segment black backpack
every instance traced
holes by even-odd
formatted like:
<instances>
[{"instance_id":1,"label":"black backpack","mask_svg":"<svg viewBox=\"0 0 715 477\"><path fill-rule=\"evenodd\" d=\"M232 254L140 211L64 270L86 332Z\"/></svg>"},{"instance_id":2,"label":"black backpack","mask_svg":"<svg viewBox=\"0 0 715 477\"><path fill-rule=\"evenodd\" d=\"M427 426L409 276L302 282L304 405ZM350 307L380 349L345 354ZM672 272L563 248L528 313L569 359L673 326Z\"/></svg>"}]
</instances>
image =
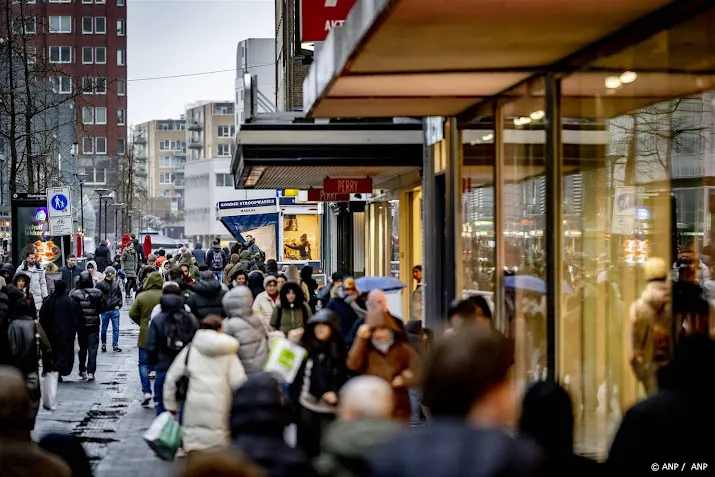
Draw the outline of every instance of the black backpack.
<instances>
[{"instance_id":1,"label":"black backpack","mask_svg":"<svg viewBox=\"0 0 715 477\"><path fill-rule=\"evenodd\" d=\"M177 353L191 342L197 329L196 323L194 318L190 313L185 310L173 310L166 313L164 326L164 330L166 337L166 345L168 349Z\"/></svg>"},{"instance_id":2,"label":"black backpack","mask_svg":"<svg viewBox=\"0 0 715 477\"><path fill-rule=\"evenodd\" d=\"M224 260L223 253L218 251L213 251L213 253L211 263L211 269L216 271L220 270L222 271L224 267Z\"/></svg>"}]
</instances>

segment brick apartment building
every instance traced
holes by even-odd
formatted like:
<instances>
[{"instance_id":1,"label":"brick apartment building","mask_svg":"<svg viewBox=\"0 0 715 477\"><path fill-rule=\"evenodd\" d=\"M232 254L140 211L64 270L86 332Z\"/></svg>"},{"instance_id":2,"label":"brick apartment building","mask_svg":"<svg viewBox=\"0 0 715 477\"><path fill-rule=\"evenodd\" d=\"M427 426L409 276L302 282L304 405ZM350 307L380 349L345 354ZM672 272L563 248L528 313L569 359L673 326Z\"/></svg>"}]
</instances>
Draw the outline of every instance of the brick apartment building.
<instances>
[{"instance_id":1,"label":"brick apartment building","mask_svg":"<svg viewBox=\"0 0 715 477\"><path fill-rule=\"evenodd\" d=\"M291 111L302 110L303 102L303 82L309 70L313 57L313 51L300 47L300 40L297 36L298 32L296 10L296 1L275 0L276 28L275 40L276 44L276 105L277 111Z\"/></svg>"}]
</instances>

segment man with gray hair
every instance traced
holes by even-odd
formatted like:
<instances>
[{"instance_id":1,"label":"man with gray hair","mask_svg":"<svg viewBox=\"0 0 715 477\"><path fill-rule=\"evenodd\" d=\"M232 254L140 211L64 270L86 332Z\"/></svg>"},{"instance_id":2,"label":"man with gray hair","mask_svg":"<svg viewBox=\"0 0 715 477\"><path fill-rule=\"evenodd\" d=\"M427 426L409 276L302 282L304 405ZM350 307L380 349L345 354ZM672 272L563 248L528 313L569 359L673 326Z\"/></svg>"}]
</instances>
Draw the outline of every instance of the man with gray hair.
<instances>
[{"instance_id":1,"label":"man with gray hair","mask_svg":"<svg viewBox=\"0 0 715 477\"><path fill-rule=\"evenodd\" d=\"M366 475L368 470L366 459L377 445L387 440L405 428L399 422L391 420L394 405L393 390L389 383L377 376L363 375L349 380L340 391L337 420L326 429L322 442L322 452L315 462L315 468L321 476L338 476L345 477Z\"/></svg>"},{"instance_id":2,"label":"man with gray hair","mask_svg":"<svg viewBox=\"0 0 715 477\"><path fill-rule=\"evenodd\" d=\"M41 476L46 477L70 477L71 473L69 468L60 460L44 452L32 442L30 435L32 424L30 401L24 379L21 373L12 367L0 366L0 423L0 475L7 477Z\"/></svg>"}]
</instances>

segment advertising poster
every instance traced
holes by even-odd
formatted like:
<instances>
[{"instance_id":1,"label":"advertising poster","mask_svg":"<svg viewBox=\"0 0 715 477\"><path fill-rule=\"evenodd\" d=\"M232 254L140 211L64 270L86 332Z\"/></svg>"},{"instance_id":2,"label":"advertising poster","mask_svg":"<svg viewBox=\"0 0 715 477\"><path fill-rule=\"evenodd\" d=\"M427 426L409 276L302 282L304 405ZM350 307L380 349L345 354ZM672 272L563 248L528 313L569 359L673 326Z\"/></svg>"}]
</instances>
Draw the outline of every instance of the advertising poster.
<instances>
[{"instance_id":1,"label":"advertising poster","mask_svg":"<svg viewBox=\"0 0 715 477\"><path fill-rule=\"evenodd\" d=\"M18 263L25 258L26 253L34 253L37 260L44 266L53 262L60 266L62 265L61 248L61 237L50 237L47 210L46 206L19 206L16 210L16 216L13 220L13 224L17 223L17 233L12 248L17 250Z\"/></svg>"},{"instance_id":2,"label":"advertising poster","mask_svg":"<svg viewBox=\"0 0 715 477\"><path fill-rule=\"evenodd\" d=\"M266 198L221 202L217 203L217 217L236 240L242 243L246 243L246 237L251 236L260 249L265 253L266 259L277 259L277 246L279 215L277 198Z\"/></svg>"}]
</instances>

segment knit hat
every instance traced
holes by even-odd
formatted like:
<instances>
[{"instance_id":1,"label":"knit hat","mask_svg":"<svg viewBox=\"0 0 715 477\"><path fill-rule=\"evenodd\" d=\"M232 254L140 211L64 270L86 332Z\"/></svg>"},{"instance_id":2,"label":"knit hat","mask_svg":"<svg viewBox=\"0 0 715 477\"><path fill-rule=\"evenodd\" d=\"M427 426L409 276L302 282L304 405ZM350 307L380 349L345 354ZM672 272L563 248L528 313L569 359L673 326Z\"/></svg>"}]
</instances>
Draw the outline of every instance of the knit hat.
<instances>
[{"instance_id":1,"label":"knit hat","mask_svg":"<svg viewBox=\"0 0 715 477\"><path fill-rule=\"evenodd\" d=\"M231 255L231 264L236 264L240 261L240 257L239 255L234 253L234 254Z\"/></svg>"},{"instance_id":2,"label":"knit hat","mask_svg":"<svg viewBox=\"0 0 715 477\"><path fill-rule=\"evenodd\" d=\"M267 275L273 275L274 277L278 275L278 265L275 259L268 259L266 262L265 266Z\"/></svg>"},{"instance_id":3,"label":"knit hat","mask_svg":"<svg viewBox=\"0 0 715 477\"><path fill-rule=\"evenodd\" d=\"M287 282L300 283L300 274L298 269L296 265L295 266L294 264L289 266L287 271L284 271L286 278Z\"/></svg>"},{"instance_id":4,"label":"knit hat","mask_svg":"<svg viewBox=\"0 0 715 477\"><path fill-rule=\"evenodd\" d=\"M116 275L117 271L114 267L110 266L108 266L107 268L106 266L105 272L104 270L105 275Z\"/></svg>"},{"instance_id":5,"label":"knit hat","mask_svg":"<svg viewBox=\"0 0 715 477\"><path fill-rule=\"evenodd\" d=\"M264 288L266 288L268 284L272 282L276 282L277 284L277 279L276 277L272 275L269 275L264 278L263 283Z\"/></svg>"}]
</instances>

